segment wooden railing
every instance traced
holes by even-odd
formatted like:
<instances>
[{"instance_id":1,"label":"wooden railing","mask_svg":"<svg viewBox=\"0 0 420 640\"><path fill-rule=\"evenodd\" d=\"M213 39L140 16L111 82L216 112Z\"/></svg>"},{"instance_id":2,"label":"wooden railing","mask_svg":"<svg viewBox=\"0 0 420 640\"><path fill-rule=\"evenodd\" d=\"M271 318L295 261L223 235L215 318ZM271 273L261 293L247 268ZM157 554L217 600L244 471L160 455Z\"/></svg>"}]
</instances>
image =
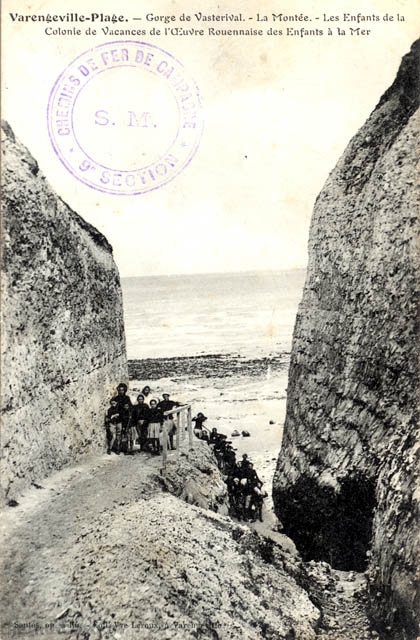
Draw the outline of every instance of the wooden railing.
<instances>
[{"instance_id":1,"label":"wooden railing","mask_svg":"<svg viewBox=\"0 0 420 640\"><path fill-rule=\"evenodd\" d=\"M179 457L180 440L185 438L185 427L187 427L189 442L189 448L193 448L192 412L191 414L191 404L185 404L167 411L163 414L165 418L170 415L174 416L176 428L176 456ZM164 473L166 469L167 458L168 428L167 420L165 419L163 423L162 444L162 473Z\"/></svg>"}]
</instances>

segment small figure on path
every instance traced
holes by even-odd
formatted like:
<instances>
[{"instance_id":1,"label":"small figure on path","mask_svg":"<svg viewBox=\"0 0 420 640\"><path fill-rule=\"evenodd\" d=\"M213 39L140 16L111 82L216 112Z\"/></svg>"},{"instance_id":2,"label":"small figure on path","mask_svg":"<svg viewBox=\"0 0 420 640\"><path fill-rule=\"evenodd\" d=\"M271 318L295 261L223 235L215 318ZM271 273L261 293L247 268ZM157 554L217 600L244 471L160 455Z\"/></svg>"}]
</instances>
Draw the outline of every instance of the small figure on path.
<instances>
[{"instance_id":1,"label":"small figure on path","mask_svg":"<svg viewBox=\"0 0 420 640\"><path fill-rule=\"evenodd\" d=\"M248 462L243 472L244 479L246 479L246 488L244 492L245 497L244 504L244 519L248 519L252 521L256 520L255 510L257 502L257 499L261 492L260 491L263 483L259 478L257 473L253 467L253 463Z\"/></svg>"},{"instance_id":2,"label":"small figure on path","mask_svg":"<svg viewBox=\"0 0 420 640\"><path fill-rule=\"evenodd\" d=\"M195 423L194 428L194 433L198 438L203 439L207 439L208 441L208 434L207 429L204 428L203 425L207 418L202 412L198 412L196 417L192 418L192 422L194 422Z\"/></svg>"},{"instance_id":3,"label":"small figure on path","mask_svg":"<svg viewBox=\"0 0 420 640\"><path fill-rule=\"evenodd\" d=\"M157 407L158 403L156 399L152 399L150 402L150 408L148 430L148 438L152 445L152 450L155 455L159 454L160 450L160 431L163 424L163 415L162 411Z\"/></svg>"},{"instance_id":4,"label":"small figure on path","mask_svg":"<svg viewBox=\"0 0 420 640\"><path fill-rule=\"evenodd\" d=\"M264 500L268 495L266 491L258 487L254 487L253 492L251 498L250 507L251 521L256 521L258 518L260 522L263 522L262 511Z\"/></svg>"},{"instance_id":5,"label":"small figure on path","mask_svg":"<svg viewBox=\"0 0 420 640\"><path fill-rule=\"evenodd\" d=\"M144 398L144 402L149 406L150 406L150 402L152 398L151 394L151 390L150 386L146 385L147 386L144 386L141 392Z\"/></svg>"},{"instance_id":6,"label":"small figure on path","mask_svg":"<svg viewBox=\"0 0 420 640\"><path fill-rule=\"evenodd\" d=\"M246 466L245 475L247 478L251 486L256 486L260 488L261 488L263 484L254 468L252 462L248 461Z\"/></svg>"},{"instance_id":7,"label":"small figure on path","mask_svg":"<svg viewBox=\"0 0 420 640\"><path fill-rule=\"evenodd\" d=\"M241 516L241 492L240 479L234 475L230 475L227 480L227 485L229 501L229 515L236 518L240 520Z\"/></svg>"},{"instance_id":8,"label":"small figure on path","mask_svg":"<svg viewBox=\"0 0 420 640\"><path fill-rule=\"evenodd\" d=\"M121 419L117 402L113 397L110 401L110 406L106 413L105 420L108 447L107 448L107 453L109 456L114 448L116 454L119 455L120 451L121 427Z\"/></svg>"},{"instance_id":9,"label":"small figure on path","mask_svg":"<svg viewBox=\"0 0 420 640\"><path fill-rule=\"evenodd\" d=\"M234 448L233 449L232 444L228 443L225 449L224 458L224 472L230 474L235 470L236 466L236 456Z\"/></svg>"},{"instance_id":10,"label":"small figure on path","mask_svg":"<svg viewBox=\"0 0 420 640\"><path fill-rule=\"evenodd\" d=\"M130 402L126 399L120 411L121 415L121 423L122 427L121 432L121 448L124 454L129 455L133 455L133 446L134 442L133 437L133 431L135 431L131 419L132 409L131 400Z\"/></svg>"},{"instance_id":11,"label":"small figure on path","mask_svg":"<svg viewBox=\"0 0 420 640\"><path fill-rule=\"evenodd\" d=\"M243 455L241 460L237 462L236 467L235 473L240 479L247 478L247 474L250 463L251 464L248 458L248 454L243 454Z\"/></svg>"},{"instance_id":12,"label":"small figure on path","mask_svg":"<svg viewBox=\"0 0 420 640\"><path fill-rule=\"evenodd\" d=\"M164 416L167 428L168 441L168 445L171 450L175 449L174 444L173 438L176 432L176 428L172 413L167 415L168 416ZM169 411L176 407L180 406L180 403L172 400L170 400L170 394L166 393L162 393L163 400L158 403L157 407L161 410L163 414L167 411Z\"/></svg>"},{"instance_id":13,"label":"small figure on path","mask_svg":"<svg viewBox=\"0 0 420 640\"><path fill-rule=\"evenodd\" d=\"M214 444L218 441L219 437L219 435L216 428L215 427L211 430L209 438L209 444Z\"/></svg>"},{"instance_id":14,"label":"small figure on path","mask_svg":"<svg viewBox=\"0 0 420 640\"><path fill-rule=\"evenodd\" d=\"M139 394L137 397L137 404L133 406L132 419L133 425L135 426L141 451L145 450L146 446L147 438L147 429L149 418L150 410L149 406L145 403L145 399L143 394Z\"/></svg>"}]
</instances>

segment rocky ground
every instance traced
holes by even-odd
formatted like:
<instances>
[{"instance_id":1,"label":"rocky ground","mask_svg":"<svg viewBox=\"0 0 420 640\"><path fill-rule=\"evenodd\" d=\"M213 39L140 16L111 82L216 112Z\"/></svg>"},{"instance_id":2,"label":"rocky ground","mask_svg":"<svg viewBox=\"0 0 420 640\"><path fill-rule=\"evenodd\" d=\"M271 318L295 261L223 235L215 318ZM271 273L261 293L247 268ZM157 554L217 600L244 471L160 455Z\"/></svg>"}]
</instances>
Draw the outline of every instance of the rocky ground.
<instances>
[{"instance_id":1,"label":"rocky ground","mask_svg":"<svg viewBox=\"0 0 420 640\"><path fill-rule=\"evenodd\" d=\"M251 375L256 376L267 372L268 367L274 371L284 370L287 366L290 354L285 353L256 358L247 358L234 354L212 354L181 357L134 359L128 361L128 366L130 379L140 380L145 379L152 381L170 377L216 378L228 378Z\"/></svg>"},{"instance_id":2,"label":"rocky ground","mask_svg":"<svg viewBox=\"0 0 420 640\"><path fill-rule=\"evenodd\" d=\"M347 640L369 638L364 610L364 576L334 573L326 563L303 565L292 544L282 533L272 531L272 539L226 517L225 486L207 446L195 441L194 451L189 452L184 442L178 458L175 451L170 454L165 475L161 474L161 459L138 452L132 457L104 455L58 473L33 488L3 514L1 531L2 559L2 638L65 638L77 640L166 640L263 638L304 640L319 637Z\"/></svg>"}]
</instances>

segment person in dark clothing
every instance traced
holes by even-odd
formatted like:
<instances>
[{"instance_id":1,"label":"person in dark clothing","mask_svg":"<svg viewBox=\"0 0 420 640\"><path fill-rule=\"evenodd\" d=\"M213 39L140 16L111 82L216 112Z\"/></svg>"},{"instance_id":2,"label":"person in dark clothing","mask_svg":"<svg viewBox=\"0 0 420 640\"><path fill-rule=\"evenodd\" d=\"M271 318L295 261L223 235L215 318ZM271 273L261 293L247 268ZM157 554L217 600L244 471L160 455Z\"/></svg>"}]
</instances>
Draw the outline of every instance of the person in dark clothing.
<instances>
[{"instance_id":1,"label":"person in dark clothing","mask_svg":"<svg viewBox=\"0 0 420 640\"><path fill-rule=\"evenodd\" d=\"M119 409L121 409L124 404L128 403L131 409L132 403L130 398L127 393L127 385L124 383L120 383L117 388L117 395L112 398L112 399L116 401Z\"/></svg>"},{"instance_id":2,"label":"person in dark clothing","mask_svg":"<svg viewBox=\"0 0 420 640\"><path fill-rule=\"evenodd\" d=\"M241 491L240 508L241 512L241 516L245 522L250 519L249 505L251 501L252 489L249 483L248 478L244 477L240 480Z\"/></svg>"},{"instance_id":3,"label":"person in dark clothing","mask_svg":"<svg viewBox=\"0 0 420 640\"><path fill-rule=\"evenodd\" d=\"M259 478L257 473L254 469L252 464L249 460L244 471L244 479L246 479L246 484L244 492L244 497L245 495L243 512L244 514L244 518L251 520L255 520L255 509L258 495L261 493L262 482Z\"/></svg>"},{"instance_id":4,"label":"person in dark clothing","mask_svg":"<svg viewBox=\"0 0 420 640\"><path fill-rule=\"evenodd\" d=\"M236 466L236 455L232 445L228 444L226 447L224 457L224 466L225 472L229 474L233 472Z\"/></svg>"},{"instance_id":5,"label":"person in dark clothing","mask_svg":"<svg viewBox=\"0 0 420 640\"><path fill-rule=\"evenodd\" d=\"M132 422L136 429L137 434L140 447L142 451L146 449L147 435L147 428L149 419L150 409L148 405L144 401L144 397L142 393L137 396L137 404L133 407L132 416Z\"/></svg>"},{"instance_id":6,"label":"person in dark clothing","mask_svg":"<svg viewBox=\"0 0 420 640\"><path fill-rule=\"evenodd\" d=\"M160 441L159 439L161 427L163 424L163 414L161 410L157 407L157 402L154 398L150 402L150 411L148 419L149 420L148 427L148 439L151 441L153 449L153 453L159 454L160 450Z\"/></svg>"},{"instance_id":7,"label":"person in dark clothing","mask_svg":"<svg viewBox=\"0 0 420 640\"><path fill-rule=\"evenodd\" d=\"M237 468L237 473L238 477L243 478L248 478L248 473L249 469L252 464L249 460L247 454L243 454L242 459L238 462L236 466Z\"/></svg>"},{"instance_id":8,"label":"person in dark clothing","mask_svg":"<svg viewBox=\"0 0 420 640\"><path fill-rule=\"evenodd\" d=\"M241 489L240 482L239 478L233 475L230 475L227 480L227 484L229 501L229 515L238 519L242 518L241 517Z\"/></svg>"},{"instance_id":9,"label":"person in dark clothing","mask_svg":"<svg viewBox=\"0 0 420 640\"><path fill-rule=\"evenodd\" d=\"M202 412L198 412L196 417L192 418L192 422L195 422L194 429L194 434L199 438L208 442L209 444L209 431L203 425L206 420L207 422L207 418Z\"/></svg>"},{"instance_id":10,"label":"person in dark clothing","mask_svg":"<svg viewBox=\"0 0 420 640\"><path fill-rule=\"evenodd\" d=\"M218 434L214 428L211 435L214 441L213 450L217 460L219 468L228 475L226 482L228 491L229 501L229 514L239 520L255 522L257 518L262 522L262 511L264 500L268 495L262 488L263 484L253 466L253 464L248 458L248 454L244 453L241 460L237 463L234 449L231 442L227 440L225 434Z\"/></svg>"},{"instance_id":11,"label":"person in dark clothing","mask_svg":"<svg viewBox=\"0 0 420 640\"><path fill-rule=\"evenodd\" d=\"M119 455L120 451L121 427L121 419L118 404L115 399L110 399L110 406L105 415L105 423L108 447L107 450L109 456L114 447L115 453Z\"/></svg>"},{"instance_id":12,"label":"person in dark clothing","mask_svg":"<svg viewBox=\"0 0 420 640\"><path fill-rule=\"evenodd\" d=\"M196 417L192 418L192 421L196 423L195 428L200 429L201 429L204 423L207 419L207 418L202 412L198 412Z\"/></svg>"},{"instance_id":13,"label":"person in dark clothing","mask_svg":"<svg viewBox=\"0 0 420 640\"><path fill-rule=\"evenodd\" d=\"M121 447L125 455L133 455L133 431L134 431L131 419L132 409L131 401L129 402L127 398L124 401L120 410L121 420Z\"/></svg>"},{"instance_id":14,"label":"person in dark clothing","mask_svg":"<svg viewBox=\"0 0 420 640\"><path fill-rule=\"evenodd\" d=\"M202 430L204 422L208 419L207 418L202 412L198 412L196 417L192 417L192 422L196 423L194 429L201 430Z\"/></svg>"},{"instance_id":15,"label":"person in dark clothing","mask_svg":"<svg viewBox=\"0 0 420 640\"><path fill-rule=\"evenodd\" d=\"M162 393L163 400L158 403L158 408L160 408L162 412L164 412L169 411L175 407L181 406L180 405L180 403L172 400L170 400L170 394L166 393ZM173 418L172 414L171 414L167 416L169 417L167 418Z\"/></svg>"},{"instance_id":16,"label":"person in dark clothing","mask_svg":"<svg viewBox=\"0 0 420 640\"><path fill-rule=\"evenodd\" d=\"M224 457L227 444L228 444L226 435L222 434L217 434L213 447L213 451L217 461L219 469L223 472L224 468Z\"/></svg>"},{"instance_id":17,"label":"person in dark clothing","mask_svg":"<svg viewBox=\"0 0 420 640\"><path fill-rule=\"evenodd\" d=\"M263 483L262 482L259 478L257 473L253 467L253 463L249 462L248 461L247 467L244 473L251 487L256 487L261 488Z\"/></svg>"},{"instance_id":18,"label":"person in dark clothing","mask_svg":"<svg viewBox=\"0 0 420 640\"><path fill-rule=\"evenodd\" d=\"M173 416L171 413L163 417L166 422L167 431L169 442L169 449L175 449L173 439L176 432L176 428ZM170 394L166 393L162 393L163 400L158 403L157 408L160 409L163 414L166 412L171 410L175 407L180 406L180 403L172 400L170 400Z\"/></svg>"},{"instance_id":19,"label":"person in dark clothing","mask_svg":"<svg viewBox=\"0 0 420 640\"><path fill-rule=\"evenodd\" d=\"M216 428L215 427L211 430L209 438L209 444L214 444L217 442L219 435Z\"/></svg>"}]
</instances>

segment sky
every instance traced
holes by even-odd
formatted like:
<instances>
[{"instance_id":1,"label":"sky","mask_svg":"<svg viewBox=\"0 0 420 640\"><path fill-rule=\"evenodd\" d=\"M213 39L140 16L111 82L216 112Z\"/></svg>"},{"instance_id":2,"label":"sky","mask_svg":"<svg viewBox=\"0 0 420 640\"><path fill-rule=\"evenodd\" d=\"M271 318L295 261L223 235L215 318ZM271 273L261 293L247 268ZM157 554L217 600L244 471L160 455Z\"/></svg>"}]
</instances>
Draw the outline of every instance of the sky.
<instances>
[{"instance_id":1,"label":"sky","mask_svg":"<svg viewBox=\"0 0 420 640\"><path fill-rule=\"evenodd\" d=\"M321 2L288 0L280 7L251 0L239 3L159 0L140 4L133 0L122 0L118 4L105 0L98 4L73 0L70 8L60 0L21 2L6 0L3 5L3 113L22 142L28 147L53 189L78 213L99 229L111 243L121 276L291 269L306 266L309 223L315 198L351 138L361 126L393 80L401 60L417 36L417 26L420 22L420 6L417 0L369 0L363 2L337 0ZM59 160L49 140L46 113L49 96L58 77L73 60L88 49L120 38L99 33L95 36L46 36L45 23L12 21L9 12L18 12L22 14L85 12L121 13L127 16L129 28L141 26L149 32L138 39L164 49L180 61L199 88L204 125L200 143L190 163L170 182L151 192L133 196L113 195L99 192L76 179ZM254 17L246 26L284 28L308 23L256 24L256 14L308 14L313 20L309 27L334 28L333 37L268 36L258 37L203 37L152 36L149 31L154 26L164 26L158 21L147 21L146 16L192 14L201 10L204 14L234 12ZM342 17L350 9L352 14L379 15L380 21L357 25L371 29L370 35L336 36L336 24L343 26ZM221 28L227 25L215 23L204 25ZM395 16L393 21L383 19L387 13ZM407 18L397 22L397 12ZM115 101L121 90L114 88ZM336 15L340 21L325 20Z\"/></svg>"}]
</instances>

